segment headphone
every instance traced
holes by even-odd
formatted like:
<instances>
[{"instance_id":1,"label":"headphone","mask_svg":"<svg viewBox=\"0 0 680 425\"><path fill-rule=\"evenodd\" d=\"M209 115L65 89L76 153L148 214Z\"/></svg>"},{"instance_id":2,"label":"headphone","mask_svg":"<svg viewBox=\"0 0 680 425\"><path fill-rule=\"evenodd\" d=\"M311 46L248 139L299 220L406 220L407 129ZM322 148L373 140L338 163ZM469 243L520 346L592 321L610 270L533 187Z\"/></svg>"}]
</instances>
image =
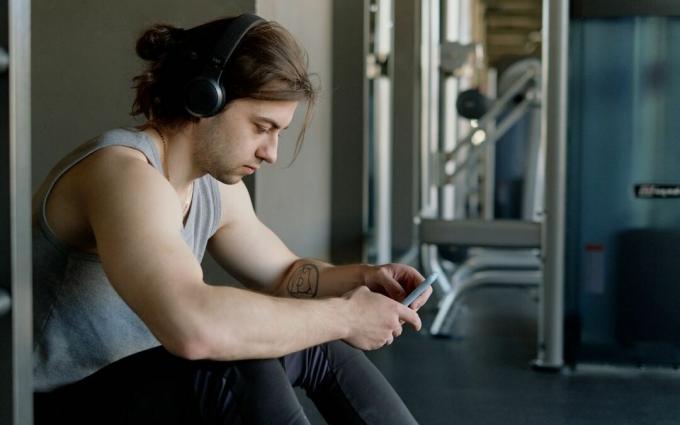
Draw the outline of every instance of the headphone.
<instances>
[{"instance_id":1,"label":"headphone","mask_svg":"<svg viewBox=\"0 0 680 425\"><path fill-rule=\"evenodd\" d=\"M230 57L244 36L252 27L265 20L254 14L242 14L234 19L225 30L207 61L201 73L186 84L184 105L187 112L193 116L201 118L213 116L219 113L225 105L227 97L223 86L220 81L225 67Z\"/></svg>"}]
</instances>

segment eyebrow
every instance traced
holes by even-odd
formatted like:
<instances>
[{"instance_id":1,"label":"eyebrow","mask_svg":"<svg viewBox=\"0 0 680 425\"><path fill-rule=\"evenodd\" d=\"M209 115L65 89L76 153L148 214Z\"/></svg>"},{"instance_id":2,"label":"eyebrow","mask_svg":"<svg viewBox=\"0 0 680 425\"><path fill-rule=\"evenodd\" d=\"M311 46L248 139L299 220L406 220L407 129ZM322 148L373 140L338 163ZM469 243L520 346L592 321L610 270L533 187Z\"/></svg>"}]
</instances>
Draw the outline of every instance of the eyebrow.
<instances>
[{"instance_id":1,"label":"eyebrow","mask_svg":"<svg viewBox=\"0 0 680 425\"><path fill-rule=\"evenodd\" d=\"M275 121L267 117L261 116L255 116L254 119L256 121L262 121L267 123L270 124L273 128L277 129L281 129L281 126ZM288 126L287 126L283 128L284 130L288 128Z\"/></svg>"}]
</instances>

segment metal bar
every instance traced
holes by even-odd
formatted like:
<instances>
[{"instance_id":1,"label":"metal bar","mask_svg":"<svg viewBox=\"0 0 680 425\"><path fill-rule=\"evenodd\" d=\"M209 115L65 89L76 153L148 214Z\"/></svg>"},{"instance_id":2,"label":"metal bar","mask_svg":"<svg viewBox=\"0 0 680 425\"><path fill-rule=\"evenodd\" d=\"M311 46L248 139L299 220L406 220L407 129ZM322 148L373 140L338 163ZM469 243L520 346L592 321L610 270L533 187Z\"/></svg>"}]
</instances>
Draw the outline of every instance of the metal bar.
<instances>
[{"instance_id":1,"label":"metal bar","mask_svg":"<svg viewBox=\"0 0 680 425\"><path fill-rule=\"evenodd\" d=\"M516 250L485 248L478 248L476 249L471 249L468 257L456 270L452 277L452 281L454 285L462 279L474 272L485 270L524 270L531 269L540 270L542 264L540 258L540 249Z\"/></svg>"},{"instance_id":2,"label":"metal bar","mask_svg":"<svg viewBox=\"0 0 680 425\"><path fill-rule=\"evenodd\" d=\"M514 83L504 94L501 98L497 100L487 112L479 121L478 128L485 128L490 123L496 120L497 118L506 107L509 102L513 100L515 96L521 92L530 81L536 77L536 72L532 69L528 69L525 74ZM452 151L446 153L447 160L455 159L458 153L462 148L471 144L476 129L473 129L468 132L464 138L460 140Z\"/></svg>"},{"instance_id":3,"label":"metal bar","mask_svg":"<svg viewBox=\"0 0 680 425\"><path fill-rule=\"evenodd\" d=\"M541 111L538 106L534 106L528 114L528 118L530 123L529 150L527 157L526 178L523 186L522 215L522 220L539 220L544 208L543 202L545 174L544 170L545 158L545 149L541 135Z\"/></svg>"},{"instance_id":4,"label":"metal bar","mask_svg":"<svg viewBox=\"0 0 680 425\"><path fill-rule=\"evenodd\" d=\"M484 162L484 176L483 199L483 218L489 220L494 219L495 199L495 188L496 184L495 180L496 156L496 152L495 143L487 143L485 147ZM488 70L487 85L488 86L487 95L493 99L497 97L497 74L494 68ZM495 122L490 122L486 129L487 133L496 134L502 130L496 128Z\"/></svg>"},{"instance_id":5,"label":"metal bar","mask_svg":"<svg viewBox=\"0 0 680 425\"><path fill-rule=\"evenodd\" d=\"M391 165L391 80L387 77L380 77L372 81L374 85L375 135L375 198L376 202L375 209L375 220L376 262L381 264L391 262L391 256Z\"/></svg>"},{"instance_id":6,"label":"metal bar","mask_svg":"<svg viewBox=\"0 0 680 425\"><path fill-rule=\"evenodd\" d=\"M430 331L432 335L442 336L447 334L448 327L454 319L457 312L457 308L465 297L476 290L484 288L534 288L541 285L543 277L541 271L525 270L518 271L506 270L499 271L482 271L473 273L457 285L445 296L440 305L439 310L431 326Z\"/></svg>"},{"instance_id":7,"label":"metal bar","mask_svg":"<svg viewBox=\"0 0 680 425\"><path fill-rule=\"evenodd\" d=\"M420 210L419 215L424 216L430 216L434 209L432 205L432 194L431 190L434 185L433 172L432 173L433 163L431 160L432 154L429 144L429 127L430 103L429 99L430 95L430 74L429 57L430 53L429 36L429 12L430 0L422 0L420 4L421 9L420 36L420 109L420 135L419 140L420 152L419 156L420 166Z\"/></svg>"},{"instance_id":8,"label":"metal bar","mask_svg":"<svg viewBox=\"0 0 680 425\"><path fill-rule=\"evenodd\" d=\"M375 33L375 53L379 60L383 61L387 59L391 52L392 40L392 33L391 29L392 19L392 0L377 0L376 24Z\"/></svg>"},{"instance_id":9,"label":"metal bar","mask_svg":"<svg viewBox=\"0 0 680 425\"><path fill-rule=\"evenodd\" d=\"M392 86L390 71L388 68L388 74L379 76L372 80L374 91L373 105L374 115L374 162L375 178L374 185L375 203L374 214L376 257L376 263L391 263L392 250L391 231L392 183L391 179L392 137ZM378 0L374 32L375 38L374 53L379 60L389 63L388 58L392 52L392 19L393 13L391 0Z\"/></svg>"},{"instance_id":10,"label":"metal bar","mask_svg":"<svg viewBox=\"0 0 680 425\"><path fill-rule=\"evenodd\" d=\"M9 90L10 132L9 142L10 162L10 236L12 310L13 382L13 424L30 425L33 421L32 338L32 315L31 200L31 103L30 86L31 66L30 57L31 51L30 0L9 0L9 52L11 59L9 78Z\"/></svg>"},{"instance_id":11,"label":"metal bar","mask_svg":"<svg viewBox=\"0 0 680 425\"><path fill-rule=\"evenodd\" d=\"M545 199L546 204L544 240L543 247L545 278L541 300L542 304L539 314L538 354L534 365L540 368L561 368L563 363L564 285L565 215L566 205L566 132L569 4L569 0L543 0L543 9L543 88L544 98L542 116L543 137L546 141L546 176Z\"/></svg>"},{"instance_id":12,"label":"metal bar","mask_svg":"<svg viewBox=\"0 0 680 425\"><path fill-rule=\"evenodd\" d=\"M419 229L421 242L429 244L448 245L479 247L489 247L523 249L540 248L541 242L541 227L539 223L514 220L494 220L472 219L449 220L433 219L422 219Z\"/></svg>"},{"instance_id":13,"label":"metal bar","mask_svg":"<svg viewBox=\"0 0 680 425\"><path fill-rule=\"evenodd\" d=\"M434 153L438 151L437 143L439 131L437 109L438 111L439 94L438 90L439 78L439 59L438 55L439 35L439 0L422 0L421 47L421 169L421 216L431 216L436 214L438 209L438 201L435 175L433 169L431 159Z\"/></svg>"},{"instance_id":14,"label":"metal bar","mask_svg":"<svg viewBox=\"0 0 680 425\"><path fill-rule=\"evenodd\" d=\"M434 273L438 273L437 286L443 294L449 293L452 289L451 285L446 277L446 273L439 262L438 251L438 246L431 244L423 244L421 247L421 259L424 268L427 275Z\"/></svg>"},{"instance_id":15,"label":"metal bar","mask_svg":"<svg viewBox=\"0 0 680 425\"><path fill-rule=\"evenodd\" d=\"M487 137L484 143L489 145L493 145L525 115L532 102L528 97L525 97L521 103L515 107L509 115L502 120L492 132Z\"/></svg>"},{"instance_id":16,"label":"metal bar","mask_svg":"<svg viewBox=\"0 0 680 425\"><path fill-rule=\"evenodd\" d=\"M512 126L518 122L527 111L530 106L532 101L525 97L525 99L499 124L497 128L483 143L488 144L495 144L499 138L503 136ZM472 155L468 155L461 163L457 163L453 173L449 174L444 174L441 178L442 181L448 184L453 184L460 173L467 167L470 162ZM445 166L438 169L444 170Z\"/></svg>"},{"instance_id":17,"label":"metal bar","mask_svg":"<svg viewBox=\"0 0 680 425\"><path fill-rule=\"evenodd\" d=\"M439 111L440 117L439 152L446 152L454 149L458 139L458 129L459 119L455 104L455 100L459 92L459 82L457 77L444 72L443 67L440 72L440 94ZM460 40L460 20L461 4L460 0L442 0L441 5L442 26L441 30L440 62L443 62L441 55L445 44ZM452 185L441 185L438 190L439 206L439 218L453 219L455 215L456 204L455 193L456 188Z\"/></svg>"}]
</instances>

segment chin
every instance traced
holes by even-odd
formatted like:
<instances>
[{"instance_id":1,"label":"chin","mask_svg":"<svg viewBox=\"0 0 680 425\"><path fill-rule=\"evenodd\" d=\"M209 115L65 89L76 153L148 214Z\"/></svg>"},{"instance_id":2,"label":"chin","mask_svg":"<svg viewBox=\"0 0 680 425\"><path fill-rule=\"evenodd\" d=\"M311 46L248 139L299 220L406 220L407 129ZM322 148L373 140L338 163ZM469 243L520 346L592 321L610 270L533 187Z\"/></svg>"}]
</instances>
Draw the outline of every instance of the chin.
<instances>
[{"instance_id":1,"label":"chin","mask_svg":"<svg viewBox=\"0 0 680 425\"><path fill-rule=\"evenodd\" d=\"M243 176L231 175L223 175L218 178L216 177L217 180L227 185L233 185L238 183L242 180Z\"/></svg>"}]
</instances>

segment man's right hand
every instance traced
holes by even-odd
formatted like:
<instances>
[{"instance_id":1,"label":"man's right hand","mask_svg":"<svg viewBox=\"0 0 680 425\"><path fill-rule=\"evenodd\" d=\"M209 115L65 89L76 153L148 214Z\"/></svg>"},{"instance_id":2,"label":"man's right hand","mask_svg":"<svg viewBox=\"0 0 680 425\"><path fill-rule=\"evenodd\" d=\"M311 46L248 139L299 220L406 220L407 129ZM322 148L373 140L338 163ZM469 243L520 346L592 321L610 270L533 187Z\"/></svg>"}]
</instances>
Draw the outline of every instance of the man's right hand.
<instances>
[{"instance_id":1,"label":"man's right hand","mask_svg":"<svg viewBox=\"0 0 680 425\"><path fill-rule=\"evenodd\" d=\"M349 311L348 317L350 325L350 334L344 340L354 347L364 350L374 350L390 344L402 333L402 323L410 323L415 330L420 330L422 324L419 316L415 311L388 297L371 291L365 286L360 286L355 289L344 294L343 298L348 301Z\"/></svg>"}]
</instances>

